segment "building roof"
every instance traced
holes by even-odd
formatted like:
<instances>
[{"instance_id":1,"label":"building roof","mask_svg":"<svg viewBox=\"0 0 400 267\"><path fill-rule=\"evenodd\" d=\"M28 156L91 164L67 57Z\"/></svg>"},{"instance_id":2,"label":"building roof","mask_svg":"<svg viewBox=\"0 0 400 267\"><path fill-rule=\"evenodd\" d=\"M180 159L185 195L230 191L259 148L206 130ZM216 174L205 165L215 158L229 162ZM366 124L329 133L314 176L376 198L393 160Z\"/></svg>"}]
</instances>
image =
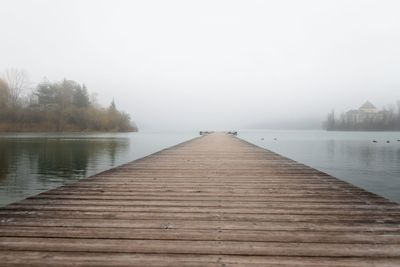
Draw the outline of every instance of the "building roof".
<instances>
[{"instance_id":1,"label":"building roof","mask_svg":"<svg viewBox=\"0 0 400 267\"><path fill-rule=\"evenodd\" d=\"M361 110L366 109L377 109L370 101L366 101L359 109Z\"/></svg>"}]
</instances>

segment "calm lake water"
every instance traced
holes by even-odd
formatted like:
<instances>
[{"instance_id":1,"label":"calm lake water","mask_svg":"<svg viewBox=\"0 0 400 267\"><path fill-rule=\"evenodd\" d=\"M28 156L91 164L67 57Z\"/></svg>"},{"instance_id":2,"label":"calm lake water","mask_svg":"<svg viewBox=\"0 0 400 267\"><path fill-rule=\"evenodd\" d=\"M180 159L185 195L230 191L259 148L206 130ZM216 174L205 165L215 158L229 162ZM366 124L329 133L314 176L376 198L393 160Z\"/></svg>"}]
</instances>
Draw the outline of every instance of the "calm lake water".
<instances>
[{"instance_id":1,"label":"calm lake water","mask_svg":"<svg viewBox=\"0 0 400 267\"><path fill-rule=\"evenodd\" d=\"M64 184L70 183L110 168L142 157L198 136L197 132L142 132L138 133L96 134L4 134L0 135L0 206L10 203ZM400 141L400 133L388 132L336 132L314 131L239 131L239 137L258 145L333 175L341 179L396 201L400 202ZM377 140L378 144L371 141Z\"/></svg>"}]
</instances>

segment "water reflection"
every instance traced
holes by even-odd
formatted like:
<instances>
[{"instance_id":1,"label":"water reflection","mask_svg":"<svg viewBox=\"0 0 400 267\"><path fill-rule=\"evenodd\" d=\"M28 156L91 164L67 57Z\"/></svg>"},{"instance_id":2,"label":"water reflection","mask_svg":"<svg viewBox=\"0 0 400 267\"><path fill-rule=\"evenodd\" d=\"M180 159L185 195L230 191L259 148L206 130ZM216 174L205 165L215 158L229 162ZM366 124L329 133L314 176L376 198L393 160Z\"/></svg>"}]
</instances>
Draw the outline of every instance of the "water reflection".
<instances>
[{"instance_id":1,"label":"water reflection","mask_svg":"<svg viewBox=\"0 0 400 267\"><path fill-rule=\"evenodd\" d=\"M62 138L0 138L0 181L2 193L1 197L3 202L8 202L14 198L19 199L19 194L27 190L26 195L31 195L33 191L42 191L54 185L69 183L115 165L117 156L125 155L129 149L129 139L125 138L92 138L94 139L80 138L68 139Z\"/></svg>"},{"instance_id":2,"label":"water reflection","mask_svg":"<svg viewBox=\"0 0 400 267\"><path fill-rule=\"evenodd\" d=\"M0 182L4 180L6 178L8 166L9 166L9 158L5 155L8 154L2 147L1 142L0 143Z\"/></svg>"},{"instance_id":3,"label":"water reflection","mask_svg":"<svg viewBox=\"0 0 400 267\"><path fill-rule=\"evenodd\" d=\"M336 149L336 144L335 140L328 140L326 144L327 150L327 156L329 161L333 161L335 157Z\"/></svg>"}]
</instances>

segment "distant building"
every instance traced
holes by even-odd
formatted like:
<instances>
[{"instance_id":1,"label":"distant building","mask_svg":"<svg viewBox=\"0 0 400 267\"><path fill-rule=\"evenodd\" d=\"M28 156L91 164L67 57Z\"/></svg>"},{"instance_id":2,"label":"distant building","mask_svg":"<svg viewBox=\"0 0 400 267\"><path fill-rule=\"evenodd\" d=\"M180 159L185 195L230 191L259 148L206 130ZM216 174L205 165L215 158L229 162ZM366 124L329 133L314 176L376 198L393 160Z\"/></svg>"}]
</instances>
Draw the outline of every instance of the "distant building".
<instances>
[{"instance_id":1,"label":"distant building","mask_svg":"<svg viewBox=\"0 0 400 267\"><path fill-rule=\"evenodd\" d=\"M355 110L351 110L345 113L346 121L349 123L356 124L360 124L369 122L373 122L382 121L385 117L387 111L379 110L370 102L366 101L359 109Z\"/></svg>"},{"instance_id":2,"label":"distant building","mask_svg":"<svg viewBox=\"0 0 400 267\"><path fill-rule=\"evenodd\" d=\"M350 110L342 114L339 119L335 119L334 112L329 113L326 120L324 124L325 129L329 131L383 131L381 130L387 131L400 130L400 110L397 115L392 109L386 110L385 109L381 110L376 108L371 102L367 101L359 108L354 110Z\"/></svg>"}]
</instances>

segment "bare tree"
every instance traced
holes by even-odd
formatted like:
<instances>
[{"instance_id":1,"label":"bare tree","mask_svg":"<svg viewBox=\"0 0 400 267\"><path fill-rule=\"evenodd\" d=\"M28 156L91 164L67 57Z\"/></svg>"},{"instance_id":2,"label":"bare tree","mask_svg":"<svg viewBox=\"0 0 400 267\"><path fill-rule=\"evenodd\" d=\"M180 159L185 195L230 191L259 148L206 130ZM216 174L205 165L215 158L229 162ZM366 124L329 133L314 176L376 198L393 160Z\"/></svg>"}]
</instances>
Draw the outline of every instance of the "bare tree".
<instances>
[{"instance_id":1,"label":"bare tree","mask_svg":"<svg viewBox=\"0 0 400 267\"><path fill-rule=\"evenodd\" d=\"M98 102L98 94L94 92L90 94L89 101L91 105L95 107L99 107L100 106Z\"/></svg>"},{"instance_id":2,"label":"bare tree","mask_svg":"<svg viewBox=\"0 0 400 267\"><path fill-rule=\"evenodd\" d=\"M10 103L13 108L17 107L20 103L21 97L25 89L29 86L28 77L26 73L22 70L14 69L8 69L3 73L3 78L8 85L9 91L9 95Z\"/></svg>"},{"instance_id":3,"label":"bare tree","mask_svg":"<svg viewBox=\"0 0 400 267\"><path fill-rule=\"evenodd\" d=\"M4 80L0 79L0 110L6 108L8 104L9 100L9 90L8 85Z\"/></svg>"}]
</instances>

